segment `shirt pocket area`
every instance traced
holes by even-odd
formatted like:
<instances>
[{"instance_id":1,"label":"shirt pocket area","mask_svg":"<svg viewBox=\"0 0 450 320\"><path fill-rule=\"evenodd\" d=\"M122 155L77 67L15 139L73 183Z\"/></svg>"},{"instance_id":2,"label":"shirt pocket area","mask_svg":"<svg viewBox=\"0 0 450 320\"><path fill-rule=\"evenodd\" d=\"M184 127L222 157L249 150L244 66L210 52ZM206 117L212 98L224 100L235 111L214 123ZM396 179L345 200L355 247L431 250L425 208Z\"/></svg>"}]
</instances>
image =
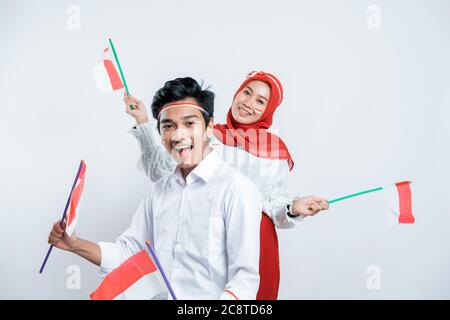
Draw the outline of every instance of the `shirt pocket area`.
<instances>
[{"instance_id":1,"label":"shirt pocket area","mask_svg":"<svg viewBox=\"0 0 450 320\"><path fill-rule=\"evenodd\" d=\"M190 229L190 239L189 248L192 254L208 259L208 257L220 255L224 253L226 248L226 241L225 224L224 219L220 216L193 216L192 219Z\"/></svg>"}]
</instances>

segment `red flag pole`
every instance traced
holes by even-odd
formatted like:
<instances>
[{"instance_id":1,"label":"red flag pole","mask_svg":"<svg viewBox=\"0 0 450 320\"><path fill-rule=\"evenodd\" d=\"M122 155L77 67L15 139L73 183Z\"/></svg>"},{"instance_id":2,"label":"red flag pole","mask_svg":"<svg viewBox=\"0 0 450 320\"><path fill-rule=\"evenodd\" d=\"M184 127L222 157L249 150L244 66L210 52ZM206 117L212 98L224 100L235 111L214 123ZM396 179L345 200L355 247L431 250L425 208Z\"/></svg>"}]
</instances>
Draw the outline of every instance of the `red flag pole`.
<instances>
[{"instance_id":1,"label":"red flag pole","mask_svg":"<svg viewBox=\"0 0 450 320\"><path fill-rule=\"evenodd\" d=\"M80 175L81 171L82 168L85 163L84 160L81 160L80 163L77 173L66 204L65 209L62 216L60 224L61 228L63 227L63 222L66 217L67 211L72 194L73 191L76 185L76 183ZM53 245L50 245L45 258L43 262L39 271L39 273L42 273L44 269L51 252L53 248Z\"/></svg>"}]
</instances>

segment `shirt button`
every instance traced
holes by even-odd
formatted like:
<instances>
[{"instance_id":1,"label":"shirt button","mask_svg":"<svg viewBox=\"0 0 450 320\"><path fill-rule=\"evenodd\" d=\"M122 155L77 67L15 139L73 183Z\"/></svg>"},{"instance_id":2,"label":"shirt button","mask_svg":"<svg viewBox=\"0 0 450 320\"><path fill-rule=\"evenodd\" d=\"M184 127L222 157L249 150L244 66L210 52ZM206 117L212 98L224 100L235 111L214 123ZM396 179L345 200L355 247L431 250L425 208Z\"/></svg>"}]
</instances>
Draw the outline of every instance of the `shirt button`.
<instances>
[{"instance_id":1,"label":"shirt button","mask_svg":"<svg viewBox=\"0 0 450 320\"><path fill-rule=\"evenodd\" d=\"M181 245L182 244L176 243L174 250L175 250L175 253L180 253L184 250L183 249Z\"/></svg>"},{"instance_id":2,"label":"shirt button","mask_svg":"<svg viewBox=\"0 0 450 320\"><path fill-rule=\"evenodd\" d=\"M183 251L183 250L182 246L178 243L177 242L174 248L174 263L173 267L176 268L180 267L180 257Z\"/></svg>"}]
</instances>

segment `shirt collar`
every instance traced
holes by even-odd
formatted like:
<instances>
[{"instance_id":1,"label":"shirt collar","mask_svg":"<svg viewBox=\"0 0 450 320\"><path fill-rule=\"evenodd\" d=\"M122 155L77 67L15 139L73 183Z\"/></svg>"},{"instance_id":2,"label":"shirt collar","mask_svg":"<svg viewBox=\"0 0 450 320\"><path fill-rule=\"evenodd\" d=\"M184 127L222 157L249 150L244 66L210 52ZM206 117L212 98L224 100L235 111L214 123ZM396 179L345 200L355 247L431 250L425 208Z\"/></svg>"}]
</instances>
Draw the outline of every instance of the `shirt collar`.
<instances>
[{"instance_id":1,"label":"shirt collar","mask_svg":"<svg viewBox=\"0 0 450 320\"><path fill-rule=\"evenodd\" d=\"M193 171L190 172L186 178L186 181L184 181L181 171L181 169L177 166L174 172L174 175L179 182L183 184L189 184L195 181L199 178L205 182L209 182L208 181L221 162L219 157L213 148L208 155L195 167Z\"/></svg>"}]
</instances>

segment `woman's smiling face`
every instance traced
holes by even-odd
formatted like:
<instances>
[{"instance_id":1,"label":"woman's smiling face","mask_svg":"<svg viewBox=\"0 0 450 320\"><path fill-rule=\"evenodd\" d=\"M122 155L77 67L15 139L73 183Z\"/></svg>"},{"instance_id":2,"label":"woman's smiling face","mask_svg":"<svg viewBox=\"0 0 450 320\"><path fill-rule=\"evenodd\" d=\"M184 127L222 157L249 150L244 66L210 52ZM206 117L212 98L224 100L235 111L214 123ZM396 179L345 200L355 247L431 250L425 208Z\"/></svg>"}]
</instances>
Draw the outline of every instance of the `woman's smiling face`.
<instances>
[{"instance_id":1,"label":"woman's smiling face","mask_svg":"<svg viewBox=\"0 0 450 320\"><path fill-rule=\"evenodd\" d=\"M236 95L232 104L231 110L233 118L238 122L242 124L251 124L259 121L266 110L270 97L271 91L270 87L266 82L255 80L250 82L240 91Z\"/></svg>"}]
</instances>

